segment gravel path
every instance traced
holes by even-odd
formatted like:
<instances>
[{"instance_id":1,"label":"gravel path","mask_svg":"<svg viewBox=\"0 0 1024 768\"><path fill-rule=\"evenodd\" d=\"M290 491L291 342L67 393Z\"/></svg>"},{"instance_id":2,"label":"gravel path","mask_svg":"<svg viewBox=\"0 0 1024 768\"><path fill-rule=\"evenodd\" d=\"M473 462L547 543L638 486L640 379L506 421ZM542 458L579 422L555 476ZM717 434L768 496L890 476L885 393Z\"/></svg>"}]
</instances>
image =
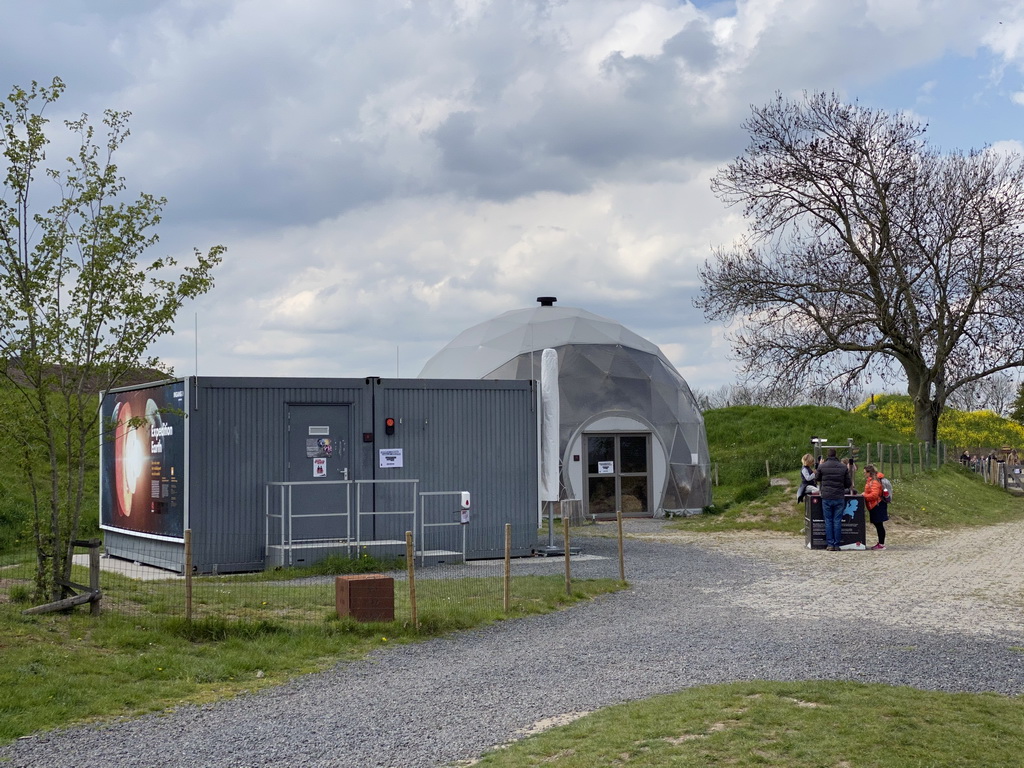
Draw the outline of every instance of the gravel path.
<instances>
[{"instance_id":1,"label":"gravel path","mask_svg":"<svg viewBox=\"0 0 1024 768\"><path fill-rule=\"evenodd\" d=\"M0 748L0 765L91 768L213 766L441 766L472 758L495 744L607 705L697 685L745 679L829 679L871 681L949 691L991 691L1020 695L1024 684L1024 522L948 533L916 533L891 526L890 548L883 552L809 552L791 535L673 534L659 521L630 521L626 555L632 589L560 612L378 652L368 659L297 679L281 687L203 707L184 707L164 715L40 735ZM588 557L576 570L614 574L615 543L609 538L589 538L581 543ZM530 562L528 568L557 570L561 561Z\"/></svg>"}]
</instances>

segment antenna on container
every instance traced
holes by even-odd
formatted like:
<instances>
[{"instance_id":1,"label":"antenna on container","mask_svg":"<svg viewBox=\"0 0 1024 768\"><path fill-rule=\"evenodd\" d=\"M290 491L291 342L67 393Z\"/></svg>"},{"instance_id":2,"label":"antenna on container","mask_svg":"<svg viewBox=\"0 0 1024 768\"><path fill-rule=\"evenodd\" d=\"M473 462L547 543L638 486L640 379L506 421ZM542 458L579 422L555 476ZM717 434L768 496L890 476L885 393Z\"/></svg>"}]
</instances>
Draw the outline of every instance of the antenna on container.
<instances>
[{"instance_id":1,"label":"antenna on container","mask_svg":"<svg viewBox=\"0 0 1024 768\"><path fill-rule=\"evenodd\" d=\"M198 313L197 310L194 314L194 379L195 383L194 392L195 399L194 406L195 410L199 410L198 395L199 390L198 381Z\"/></svg>"}]
</instances>

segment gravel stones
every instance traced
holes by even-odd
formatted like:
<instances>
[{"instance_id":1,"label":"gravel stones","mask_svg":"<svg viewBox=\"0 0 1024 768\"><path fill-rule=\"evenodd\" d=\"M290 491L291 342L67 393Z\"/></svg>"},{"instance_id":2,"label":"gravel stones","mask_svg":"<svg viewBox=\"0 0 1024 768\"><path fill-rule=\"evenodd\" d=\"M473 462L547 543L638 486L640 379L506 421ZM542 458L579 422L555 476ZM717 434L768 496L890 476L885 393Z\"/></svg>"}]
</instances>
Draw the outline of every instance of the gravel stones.
<instances>
[{"instance_id":1,"label":"gravel stones","mask_svg":"<svg viewBox=\"0 0 1024 768\"><path fill-rule=\"evenodd\" d=\"M37 735L0 748L0 763L11 766L106 768L150 766L440 766L471 758L549 718L554 721L623 701L698 685L749 679L783 680L826 679L868 681L947 691L992 691L1015 695L1024 691L1024 636L1020 585L1005 583L998 595L974 594L982 621L971 621L971 569L982 569L985 585L1013 580L1000 564L982 567L972 557L953 564L941 536L912 538L891 529L892 547L883 552L844 553L830 558L805 550L797 537L741 535L674 535L659 520L630 521L626 550L627 576L633 588L561 611L415 644L383 648L366 659L296 679L283 686L206 706L188 706L163 714ZM588 558L574 566L575 575L617 576L615 539L599 537L578 540ZM957 609L935 622L917 619L932 592L937 604L953 601ZM994 534L990 542L1024 541L1024 524ZM534 559L514 567L559 572L562 561ZM943 563L935 574L921 572L930 560ZM588 532L612 533L612 526L598 526Z\"/></svg>"}]
</instances>

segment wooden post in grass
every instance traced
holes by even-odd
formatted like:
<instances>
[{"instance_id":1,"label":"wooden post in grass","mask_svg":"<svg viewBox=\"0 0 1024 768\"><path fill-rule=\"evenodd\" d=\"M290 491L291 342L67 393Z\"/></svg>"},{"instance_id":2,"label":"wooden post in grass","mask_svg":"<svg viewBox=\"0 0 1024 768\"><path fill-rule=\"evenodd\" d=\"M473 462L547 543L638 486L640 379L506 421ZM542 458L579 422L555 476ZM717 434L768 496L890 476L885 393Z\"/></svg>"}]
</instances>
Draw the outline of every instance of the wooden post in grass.
<instances>
[{"instance_id":1,"label":"wooden post in grass","mask_svg":"<svg viewBox=\"0 0 1024 768\"><path fill-rule=\"evenodd\" d=\"M622 511L620 507L616 509L618 548L619 573L621 582L625 583L624 566L624 551L623 534Z\"/></svg>"},{"instance_id":2,"label":"wooden post in grass","mask_svg":"<svg viewBox=\"0 0 1024 768\"><path fill-rule=\"evenodd\" d=\"M405 536L406 538L406 557L409 591L411 623L415 629L418 629L418 619L416 597L413 535L411 531L407 531Z\"/></svg>"},{"instance_id":3,"label":"wooden post in grass","mask_svg":"<svg viewBox=\"0 0 1024 768\"><path fill-rule=\"evenodd\" d=\"M769 480L771 479L770 467L769 460L765 460L766 474Z\"/></svg>"},{"instance_id":4,"label":"wooden post in grass","mask_svg":"<svg viewBox=\"0 0 1024 768\"><path fill-rule=\"evenodd\" d=\"M61 579L56 582L64 588L64 592L71 595L63 599L23 610L22 615L35 615L68 610L78 605L89 602L91 615L99 616L99 602L102 598L102 594L99 588L99 572L100 568L99 551L101 540L97 538L92 538L88 540L74 540L70 542L72 548L77 547L85 547L89 549L89 579L90 585L87 587L77 583Z\"/></svg>"},{"instance_id":5,"label":"wooden post in grass","mask_svg":"<svg viewBox=\"0 0 1024 768\"><path fill-rule=\"evenodd\" d=\"M512 538L511 533L512 528L510 523L505 523L505 530L504 568L503 591L503 608L505 613L510 612L511 602L511 542Z\"/></svg>"},{"instance_id":6,"label":"wooden post in grass","mask_svg":"<svg viewBox=\"0 0 1024 768\"><path fill-rule=\"evenodd\" d=\"M97 539L90 539L89 556L90 591L94 593L100 593L100 556L99 549L100 541ZM90 615L95 616L100 616L100 604L99 600L93 600L90 604Z\"/></svg>"},{"instance_id":7,"label":"wooden post in grass","mask_svg":"<svg viewBox=\"0 0 1024 768\"><path fill-rule=\"evenodd\" d=\"M571 596L571 576L570 553L569 524L568 515L563 515L562 521L563 523L565 578L566 592L567 596Z\"/></svg>"},{"instance_id":8,"label":"wooden post in grass","mask_svg":"<svg viewBox=\"0 0 1024 768\"><path fill-rule=\"evenodd\" d=\"M193 564L192 541L192 530L187 528L184 532L184 558L185 562L184 566L185 586L185 616L186 622L191 623L193 616L193 585L192 576Z\"/></svg>"}]
</instances>

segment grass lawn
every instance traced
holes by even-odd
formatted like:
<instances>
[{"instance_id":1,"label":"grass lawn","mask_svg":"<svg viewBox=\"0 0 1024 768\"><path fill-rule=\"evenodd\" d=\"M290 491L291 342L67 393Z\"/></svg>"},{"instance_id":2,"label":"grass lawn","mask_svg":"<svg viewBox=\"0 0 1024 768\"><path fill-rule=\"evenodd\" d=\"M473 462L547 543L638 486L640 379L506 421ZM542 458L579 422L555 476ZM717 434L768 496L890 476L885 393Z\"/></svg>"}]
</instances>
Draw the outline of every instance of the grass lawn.
<instances>
[{"instance_id":1,"label":"grass lawn","mask_svg":"<svg viewBox=\"0 0 1024 768\"><path fill-rule=\"evenodd\" d=\"M332 588L317 586L268 587L256 581L260 597L279 601L267 621L266 599L250 610L237 598L244 583L238 576L228 583L233 589L206 591L205 617L189 623L161 612L161 607L175 608L163 593L170 589L180 592L180 585L148 585L142 593L145 610L126 613L108 611L93 619L83 607L69 614L21 615L22 604L9 602L0 587L0 741L11 740L37 731L95 719L135 715L187 703L201 703L280 683L294 676L319 670L390 644L414 642L443 633L555 610L625 586L616 580L574 580L572 595L566 595L564 576L521 576L513 580L514 596L509 614L503 613L500 578L457 579L458 599L453 601L452 581L423 581L417 584L418 630L405 621L366 623L336 617ZM397 604L407 597L396 588L396 615L400 615Z\"/></svg>"},{"instance_id":2,"label":"grass lawn","mask_svg":"<svg viewBox=\"0 0 1024 768\"><path fill-rule=\"evenodd\" d=\"M821 768L827 766L850 768L907 768L911 766L955 766L967 768L1006 768L1022 766L1021 746L1024 742L1024 700L989 694L952 694L881 685L846 682L746 682L695 688L672 694L610 707L565 725L488 753L477 765L492 768L554 767L559 768L698 766Z\"/></svg>"}]
</instances>

